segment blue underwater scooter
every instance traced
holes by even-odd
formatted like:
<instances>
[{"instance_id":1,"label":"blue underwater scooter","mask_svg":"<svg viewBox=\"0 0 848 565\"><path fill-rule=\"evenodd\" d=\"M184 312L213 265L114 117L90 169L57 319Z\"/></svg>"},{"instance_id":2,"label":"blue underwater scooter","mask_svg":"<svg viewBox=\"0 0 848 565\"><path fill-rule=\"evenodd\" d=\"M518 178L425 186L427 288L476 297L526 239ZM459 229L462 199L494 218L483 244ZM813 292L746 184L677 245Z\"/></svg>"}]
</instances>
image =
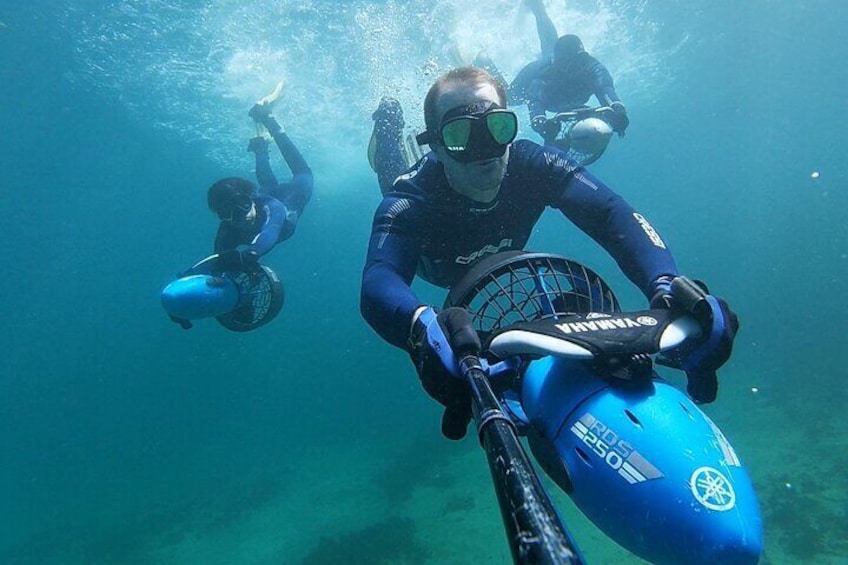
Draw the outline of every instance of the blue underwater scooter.
<instances>
[{"instance_id":1,"label":"blue underwater scooter","mask_svg":"<svg viewBox=\"0 0 848 565\"><path fill-rule=\"evenodd\" d=\"M514 484L516 475L533 475L533 470L521 462L522 448L515 436L524 435L538 464L594 524L623 547L654 564L757 564L763 546L761 518L752 483L733 448L715 424L685 394L653 371L651 355L675 350L701 335L699 323L686 311L695 311L704 293L685 278L675 279L671 293L682 308L623 313L612 291L597 274L575 262L556 255L515 251L496 254L480 261L452 289L444 306L469 310L484 346L481 358L465 357L460 364L471 385L478 431L489 460L514 558L517 563L583 563L582 558L534 476L522 486ZM519 463L505 462L505 451L496 435L505 436ZM536 516L523 517L529 507Z\"/></svg>"},{"instance_id":2,"label":"blue underwater scooter","mask_svg":"<svg viewBox=\"0 0 848 565\"><path fill-rule=\"evenodd\" d=\"M217 268L218 254L213 254L194 265L165 287L161 294L162 305L171 319L185 329L192 328L191 320L213 317L223 326L230 330L240 332L250 331L270 322L282 309L285 296L283 284L274 271L268 267L255 263L244 270L222 270Z\"/></svg>"}]
</instances>

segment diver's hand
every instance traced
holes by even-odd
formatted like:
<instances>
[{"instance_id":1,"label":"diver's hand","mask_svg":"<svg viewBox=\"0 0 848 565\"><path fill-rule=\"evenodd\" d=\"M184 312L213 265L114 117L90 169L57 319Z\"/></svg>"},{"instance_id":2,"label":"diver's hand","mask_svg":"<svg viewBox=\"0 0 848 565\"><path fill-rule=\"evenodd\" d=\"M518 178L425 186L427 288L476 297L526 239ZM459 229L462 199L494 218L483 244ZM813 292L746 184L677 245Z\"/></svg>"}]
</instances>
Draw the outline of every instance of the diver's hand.
<instances>
[{"instance_id":1,"label":"diver's hand","mask_svg":"<svg viewBox=\"0 0 848 565\"><path fill-rule=\"evenodd\" d=\"M555 121L549 120L543 115L539 115L532 118L531 123L531 128L539 134L544 139L546 144L550 144L555 139L559 132L561 127L560 123Z\"/></svg>"},{"instance_id":2,"label":"diver's hand","mask_svg":"<svg viewBox=\"0 0 848 565\"><path fill-rule=\"evenodd\" d=\"M688 381L687 391L697 403L708 403L716 400L718 385L716 371L729 359L739 324L737 316L723 299L707 294L706 300L710 307L698 320L705 332L705 337L690 351L682 359L682 367L686 373Z\"/></svg>"},{"instance_id":3,"label":"diver's hand","mask_svg":"<svg viewBox=\"0 0 848 565\"><path fill-rule=\"evenodd\" d=\"M466 310L459 308L449 308L438 313L429 305L422 310L413 324L409 342L409 352L425 391L445 407L442 423L442 433L450 439L461 439L465 435L468 422L471 418L470 390L460 371L459 362L462 356L479 354L481 347L479 338L471 322L471 318Z\"/></svg>"},{"instance_id":4,"label":"diver's hand","mask_svg":"<svg viewBox=\"0 0 848 565\"><path fill-rule=\"evenodd\" d=\"M688 379L687 391L696 403L710 403L716 399L718 387L716 371L729 359L739 324L738 317L724 300L709 294L706 285L679 276L669 282L667 277L661 277L655 284L656 290L650 304L652 308L669 308L685 312L696 319L702 330L702 337L693 343L686 343L678 349L670 352L657 362L685 371Z\"/></svg>"},{"instance_id":5,"label":"diver's hand","mask_svg":"<svg viewBox=\"0 0 848 565\"><path fill-rule=\"evenodd\" d=\"M221 252L218 257L217 264L218 269L225 271L245 271L249 270L255 266L258 260L258 255L255 251L247 249L235 249Z\"/></svg>"},{"instance_id":6,"label":"diver's hand","mask_svg":"<svg viewBox=\"0 0 848 565\"><path fill-rule=\"evenodd\" d=\"M620 136L624 136L626 130L629 125L629 117L628 119L626 108L622 102L618 101L609 104L612 111L608 116L608 120L614 132L616 132Z\"/></svg>"}]
</instances>

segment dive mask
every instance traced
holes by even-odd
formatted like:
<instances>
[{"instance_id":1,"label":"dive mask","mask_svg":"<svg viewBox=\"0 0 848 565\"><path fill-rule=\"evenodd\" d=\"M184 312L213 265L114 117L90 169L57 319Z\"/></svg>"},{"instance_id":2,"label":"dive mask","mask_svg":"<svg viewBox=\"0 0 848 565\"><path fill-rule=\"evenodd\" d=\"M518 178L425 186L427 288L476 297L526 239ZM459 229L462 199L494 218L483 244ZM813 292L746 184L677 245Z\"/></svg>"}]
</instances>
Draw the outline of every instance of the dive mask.
<instances>
[{"instance_id":1,"label":"dive mask","mask_svg":"<svg viewBox=\"0 0 848 565\"><path fill-rule=\"evenodd\" d=\"M429 132L422 133L416 139L420 146L426 143L442 145L450 156L457 161L465 163L480 161L503 156L507 147L517 136L518 124L516 114L490 101L482 101L471 105L454 108L444 115L436 138Z\"/></svg>"}]
</instances>

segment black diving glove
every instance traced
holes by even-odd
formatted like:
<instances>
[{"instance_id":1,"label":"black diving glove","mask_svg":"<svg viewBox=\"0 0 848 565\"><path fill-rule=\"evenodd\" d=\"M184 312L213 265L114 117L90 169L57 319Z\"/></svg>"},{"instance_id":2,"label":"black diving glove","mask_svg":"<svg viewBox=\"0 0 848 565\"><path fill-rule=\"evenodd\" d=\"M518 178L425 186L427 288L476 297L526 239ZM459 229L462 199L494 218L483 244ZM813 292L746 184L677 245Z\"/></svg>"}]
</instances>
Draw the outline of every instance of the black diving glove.
<instances>
[{"instance_id":1,"label":"black diving glove","mask_svg":"<svg viewBox=\"0 0 848 565\"><path fill-rule=\"evenodd\" d=\"M442 422L442 432L445 437L455 440L463 439L472 416L470 390L460 371L459 360L466 355L478 355L482 347L478 336L473 327L470 314L462 308L449 308L438 313L431 307L427 307L419 315L412 328L409 344L409 352L425 391L445 407Z\"/></svg>"},{"instance_id":2,"label":"black diving glove","mask_svg":"<svg viewBox=\"0 0 848 565\"><path fill-rule=\"evenodd\" d=\"M242 250L234 249L223 252L219 254L216 267L223 271L247 271L252 269L258 262L258 255L255 251L244 249Z\"/></svg>"},{"instance_id":3,"label":"black diving glove","mask_svg":"<svg viewBox=\"0 0 848 565\"><path fill-rule=\"evenodd\" d=\"M531 120L531 128L539 134L544 140L546 144L549 144L555 140L561 128L561 124L555 121L549 120L543 115L536 115Z\"/></svg>"},{"instance_id":4,"label":"black diving glove","mask_svg":"<svg viewBox=\"0 0 848 565\"><path fill-rule=\"evenodd\" d=\"M625 131L629 125L629 120L625 106L619 100L610 104L610 108L613 110L608 117L608 120L614 132L622 136L624 135Z\"/></svg>"},{"instance_id":5,"label":"black diving glove","mask_svg":"<svg viewBox=\"0 0 848 565\"><path fill-rule=\"evenodd\" d=\"M687 378L687 392L696 403L710 403L716 399L718 388L717 370L726 363L732 352L733 343L739 328L738 318L725 301L710 294L705 284L680 277L658 284L651 303L652 308L670 308L683 311L693 316L702 327L703 337L694 343L686 344L658 359L658 363L685 371Z\"/></svg>"}]
</instances>

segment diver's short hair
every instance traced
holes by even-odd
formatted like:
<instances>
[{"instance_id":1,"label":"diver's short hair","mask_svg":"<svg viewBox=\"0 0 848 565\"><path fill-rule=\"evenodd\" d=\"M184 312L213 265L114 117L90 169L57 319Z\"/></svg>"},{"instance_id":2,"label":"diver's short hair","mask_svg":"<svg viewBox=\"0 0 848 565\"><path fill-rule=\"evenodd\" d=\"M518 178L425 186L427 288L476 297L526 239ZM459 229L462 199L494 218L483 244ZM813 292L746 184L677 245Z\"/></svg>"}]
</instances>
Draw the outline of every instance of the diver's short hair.
<instances>
[{"instance_id":1,"label":"diver's short hair","mask_svg":"<svg viewBox=\"0 0 848 565\"><path fill-rule=\"evenodd\" d=\"M585 48L580 38L576 35L571 34L567 34L558 38L554 45L553 54L553 60L556 62L566 62L572 60L578 55L585 52Z\"/></svg>"},{"instance_id":2,"label":"diver's short hair","mask_svg":"<svg viewBox=\"0 0 848 565\"><path fill-rule=\"evenodd\" d=\"M453 83L490 84L495 88L503 106L506 107L507 100L506 89L500 81L484 69L472 66L463 66L452 70L438 78L430 88L425 98L424 107L425 126L428 132L435 136L438 128L436 109L436 101L446 85Z\"/></svg>"},{"instance_id":3,"label":"diver's short hair","mask_svg":"<svg viewBox=\"0 0 848 565\"><path fill-rule=\"evenodd\" d=\"M256 189L255 185L246 179L238 177L230 177L221 179L213 184L208 190L207 197L208 206L215 213L221 215L222 212L226 212L246 196L251 197L255 193Z\"/></svg>"}]
</instances>

